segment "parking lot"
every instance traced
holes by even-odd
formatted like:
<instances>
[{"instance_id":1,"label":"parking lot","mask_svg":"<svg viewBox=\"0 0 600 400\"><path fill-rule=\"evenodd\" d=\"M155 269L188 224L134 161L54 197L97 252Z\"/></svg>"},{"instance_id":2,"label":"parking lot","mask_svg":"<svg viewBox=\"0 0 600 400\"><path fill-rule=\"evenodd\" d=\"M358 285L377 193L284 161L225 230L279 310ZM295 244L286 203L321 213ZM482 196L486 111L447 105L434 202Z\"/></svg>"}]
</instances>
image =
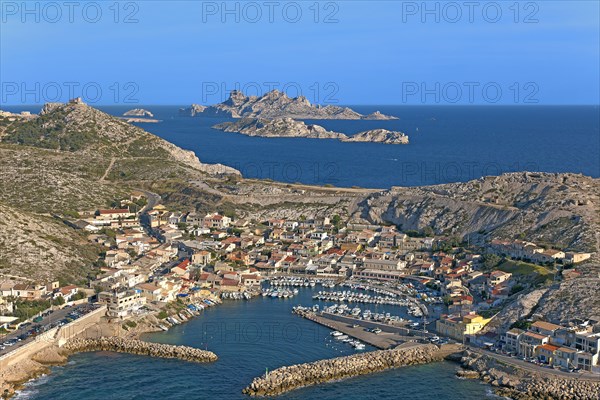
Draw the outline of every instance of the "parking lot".
<instances>
[{"instance_id":1,"label":"parking lot","mask_svg":"<svg viewBox=\"0 0 600 400\"><path fill-rule=\"evenodd\" d=\"M75 306L69 306L56 311L48 310L41 314L41 318L35 318L34 321L23 324L19 329L7 334L0 335L0 356L12 351L22 346L35 340L38 335L51 329L56 327L65 325L70 322L77 319L93 310L97 307L88 303Z\"/></svg>"}]
</instances>

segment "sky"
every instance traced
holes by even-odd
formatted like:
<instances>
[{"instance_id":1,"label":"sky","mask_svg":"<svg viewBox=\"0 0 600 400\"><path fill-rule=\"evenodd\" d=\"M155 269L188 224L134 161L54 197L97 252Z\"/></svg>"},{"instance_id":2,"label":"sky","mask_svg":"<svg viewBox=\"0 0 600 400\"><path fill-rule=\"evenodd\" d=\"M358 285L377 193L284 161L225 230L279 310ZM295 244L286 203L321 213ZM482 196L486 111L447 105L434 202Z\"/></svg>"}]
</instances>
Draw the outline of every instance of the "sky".
<instances>
[{"instance_id":1,"label":"sky","mask_svg":"<svg viewBox=\"0 0 600 400\"><path fill-rule=\"evenodd\" d=\"M303 95L313 103L359 105L466 105L600 104L600 2L596 1L351 1L149 1L0 1L0 105L40 104L50 101L65 101L72 97L81 97L90 104L213 104L224 100L232 89L239 89L251 95L261 95L274 88L285 91L289 96Z\"/></svg>"}]
</instances>

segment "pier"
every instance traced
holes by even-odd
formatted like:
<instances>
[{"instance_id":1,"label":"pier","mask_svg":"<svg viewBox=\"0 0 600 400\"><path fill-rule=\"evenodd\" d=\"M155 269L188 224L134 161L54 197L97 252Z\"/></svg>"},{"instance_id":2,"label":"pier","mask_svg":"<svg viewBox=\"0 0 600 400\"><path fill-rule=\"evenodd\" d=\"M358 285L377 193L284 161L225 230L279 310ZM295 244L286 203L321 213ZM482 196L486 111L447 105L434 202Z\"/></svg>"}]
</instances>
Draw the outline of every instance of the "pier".
<instances>
[{"instance_id":1,"label":"pier","mask_svg":"<svg viewBox=\"0 0 600 400\"><path fill-rule=\"evenodd\" d=\"M403 343L416 341L423 338L411 334L411 330L402 326L396 326L369 321L360 320L345 316L333 314L323 313L317 314L313 312L300 312L298 315L329 328L343 333L379 349L388 349L393 348ZM382 332L378 334L368 331L364 328L380 328ZM354 325L360 325L355 328Z\"/></svg>"}]
</instances>

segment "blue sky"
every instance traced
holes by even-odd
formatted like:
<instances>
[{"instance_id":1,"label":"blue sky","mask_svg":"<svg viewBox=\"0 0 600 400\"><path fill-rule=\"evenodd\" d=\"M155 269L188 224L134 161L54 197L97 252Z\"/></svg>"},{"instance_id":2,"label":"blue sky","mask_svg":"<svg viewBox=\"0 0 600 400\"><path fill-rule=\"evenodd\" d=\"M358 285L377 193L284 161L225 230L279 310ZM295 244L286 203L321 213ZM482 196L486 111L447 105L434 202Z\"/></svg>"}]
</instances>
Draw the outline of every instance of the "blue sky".
<instances>
[{"instance_id":1,"label":"blue sky","mask_svg":"<svg viewBox=\"0 0 600 400\"><path fill-rule=\"evenodd\" d=\"M285 89L290 95L303 94L311 101L326 104L599 104L600 1L522 1L474 2L470 10L464 2L380 1L227 1L117 1L79 2L70 10L63 2L26 2L1 0L0 62L1 105L32 104L55 100L65 101L72 93L94 104L164 104L213 103L221 101L230 89L241 88L252 94L261 94L272 88Z\"/></svg>"}]
</instances>

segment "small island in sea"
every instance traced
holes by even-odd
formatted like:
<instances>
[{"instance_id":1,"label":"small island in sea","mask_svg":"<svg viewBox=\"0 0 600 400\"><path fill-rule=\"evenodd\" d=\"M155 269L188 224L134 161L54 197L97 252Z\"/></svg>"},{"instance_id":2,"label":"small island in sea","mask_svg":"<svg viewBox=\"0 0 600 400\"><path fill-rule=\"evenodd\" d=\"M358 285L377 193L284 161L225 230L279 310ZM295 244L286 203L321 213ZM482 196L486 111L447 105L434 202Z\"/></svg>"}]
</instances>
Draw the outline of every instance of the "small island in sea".
<instances>
[{"instance_id":1,"label":"small island in sea","mask_svg":"<svg viewBox=\"0 0 600 400\"><path fill-rule=\"evenodd\" d=\"M331 105L324 106L311 104L306 97L302 96L291 98L284 93L277 90L273 90L261 96L247 96L239 90L233 90L227 100L221 103L207 107L192 103L190 107L180 109L180 115L191 116L227 117L234 118L281 118L286 117L298 119L325 119L360 120L394 120L398 117L385 115L377 111L367 115L361 114L349 108Z\"/></svg>"},{"instance_id":2,"label":"small island in sea","mask_svg":"<svg viewBox=\"0 0 600 400\"><path fill-rule=\"evenodd\" d=\"M153 113L147 110L138 108L139 109L133 109L128 111L124 113L122 119L129 123L157 123L162 121L152 118L154 115Z\"/></svg>"},{"instance_id":3,"label":"small island in sea","mask_svg":"<svg viewBox=\"0 0 600 400\"><path fill-rule=\"evenodd\" d=\"M337 139L344 142L372 142L388 144L408 144L409 140L408 136L401 132L378 129L364 131L352 136L341 133L326 130L323 126L307 123L287 117L285 118L266 119L264 118L245 118L231 122L226 122L214 125L212 128L226 132L233 132L243 134L248 136L271 137L313 138L318 139Z\"/></svg>"},{"instance_id":4,"label":"small island in sea","mask_svg":"<svg viewBox=\"0 0 600 400\"><path fill-rule=\"evenodd\" d=\"M148 110L137 108L138 109L133 109L128 111L123 114L123 116L145 117L154 117L154 114Z\"/></svg>"}]
</instances>

